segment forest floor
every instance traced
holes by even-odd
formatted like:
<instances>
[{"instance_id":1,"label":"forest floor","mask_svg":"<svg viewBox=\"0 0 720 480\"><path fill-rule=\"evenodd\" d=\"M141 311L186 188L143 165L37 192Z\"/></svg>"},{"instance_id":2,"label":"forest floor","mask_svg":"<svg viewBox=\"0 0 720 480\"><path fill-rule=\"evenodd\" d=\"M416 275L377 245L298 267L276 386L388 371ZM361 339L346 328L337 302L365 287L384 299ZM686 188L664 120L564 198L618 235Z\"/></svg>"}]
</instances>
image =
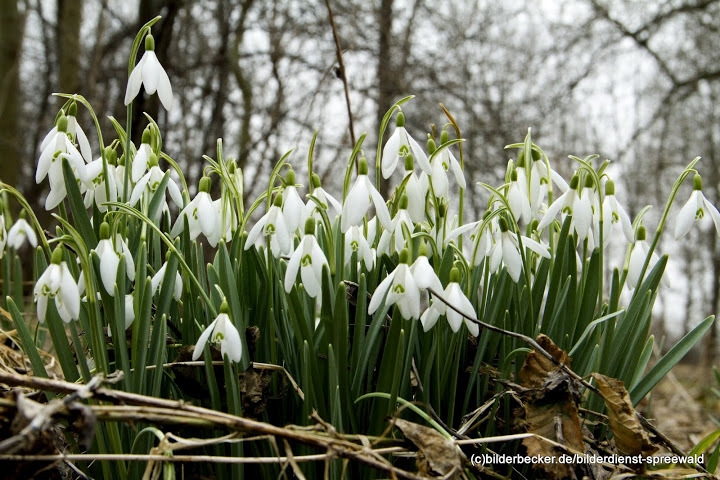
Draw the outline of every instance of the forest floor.
<instances>
[{"instance_id":1,"label":"forest floor","mask_svg":"<svg viewBox=\"0 0 720 480\"><path fill-rule=\"evenodd\" d=\"M660 431L685 451L689 451L708 434L720 428L720 387L711 368L690 364L679 364L656 387L647 400L642 402L639 409Z\"/></svg>"}]
</instances>

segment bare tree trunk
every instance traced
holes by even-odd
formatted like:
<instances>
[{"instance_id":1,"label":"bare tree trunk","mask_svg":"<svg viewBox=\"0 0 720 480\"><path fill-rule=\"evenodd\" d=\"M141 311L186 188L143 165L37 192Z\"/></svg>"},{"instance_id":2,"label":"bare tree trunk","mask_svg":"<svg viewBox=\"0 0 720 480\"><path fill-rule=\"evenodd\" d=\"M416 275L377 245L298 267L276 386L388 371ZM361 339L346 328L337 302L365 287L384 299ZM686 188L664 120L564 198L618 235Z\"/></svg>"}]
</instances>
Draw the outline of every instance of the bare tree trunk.
<instances>
[{"instance_id":1,"label":"bare tree trunk","mask_svg":"<svg viewBox=\"0 0 720 480\"><path fill-rule=\"evenodd\" d=\"M20 153L20 145L18 116L21 99L21 95L19 79L19 70L23 24L20 18L16 0L1 0L0 5L0 160L3 166L0 176L0 180L12 185L18 185L21 164Z\"/></svg>"},{"instance_id":2,"label":"bare tree trunk","mask_svg":"<svg viewBox=\"0 0 720 480\"><path fill-rule=\"evenodd\" d=\"M82 2L78 0L58 0L57 19L56 29L57 33L58 88L62 93L79 93L81 88L80 81L80 28L82 20ZM64 103L66 99L58 99L60 104Z\"/></svg>"},{"instance_id":3,"label":"bare tree trunk","mask_svg":"<svg viewBox=\"0 0 720 480\"><path fill-rule=\"evenodd\" d=\"M395 88L397 72L394 67L391 42L392 34L393 0L381 0L379 9L377 13L378 35L379 39L378 48L377 81L377 89L378 93L377 101L376 124L378 131L385 114L395 101L395 97L397 93ZM389 186L388 182L382 182L380 193L387 199ZM384 139L377 139L380 142Z\"/></svg>"}]
</instances>

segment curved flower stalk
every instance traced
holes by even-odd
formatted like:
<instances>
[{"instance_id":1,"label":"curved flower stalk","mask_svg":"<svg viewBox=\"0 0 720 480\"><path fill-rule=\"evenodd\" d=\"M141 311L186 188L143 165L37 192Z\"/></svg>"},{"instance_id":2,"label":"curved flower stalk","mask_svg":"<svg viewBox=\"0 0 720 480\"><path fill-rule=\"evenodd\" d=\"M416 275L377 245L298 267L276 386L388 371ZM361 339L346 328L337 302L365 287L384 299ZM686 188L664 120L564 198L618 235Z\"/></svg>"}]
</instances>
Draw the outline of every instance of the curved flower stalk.
<instances>
[{"instance_id":1,"label":"curved flower stalk","mask_svg":"<svg viewBox=\"0 0 720 480\"><path fill-rule=\"evenodd\" d=\"M260 244L266 247L269 245L271 254L276 258L289 253L292 248L292 236L289 231L281 208L282 203L282 199L281 195L277 195L273 204L268 211L253 227L248 234L244 249L247 250L254 245Z\"/></svg>"},{"instance_id":2,"label":"curved flower stalk","mask_svg":"<svg viewBox=\"0 0 720 480\"><path fill-rule=\"evenodd\" d=\"M45 323L48 301L54 300L58 313L65 323L79 319L80 309L80 295L78 285L63 258L63 248L59 245L53 252L50 265L38 279L34 289L34 299L37 304L38 319L41 323Z\"/></svg>"},{"instance_id":3,"label":"curved flower stalk","mask_svg":"<svg viewBox=\"0 0 720 480\"><path fill-rule=\"evenodd\" d=\"M157 58L154 49L155 45L153 37L149 32L145 38L145 52L141 59L132 71L129 78L124 101L125 106L129 104L135 99L139 92L141 84L149 96L157 92L163 106L166 110L170 110L173 102L173 93L169 78L167 74Z\"/></svg>"},{"instance_id":4,"label":"curved flower stalk","mask_svg":"<svg viewBox=\"0 0 720 480\"><path fill-rule=\"evenodd\" d=\"M25 220L24 216L20 216L7 232L6 234L5 229L3 215L0 215L0 257L1 259L6 240L9 246L18 251L26 241L34 248L36 248L38 244L37 236L29 223Z\"/></svg>"},{"instance_id":5,"label":"curved flower stalk","mask_svg":"<svg viewBox=\"0 0 720 480\"><path fill-rule=\"evenodd\" d=\"M221 236L221 227L220 214L210 196L211 180L206 176L201 178L197 195L181 212L172 228L171 234L176 237L184 230L184 219L187 218L190 231L189 236L191 241L196 240L200 233L203 233L212 247L217 245Z\"/></svg>"},{"instance_id":6,"label":"curved flower stalk","mask_svg":"<svg viewBox=\"0 0 720 480\"><path fill-rule=\"evenodd\" d=\"M401 157L412 154L417 161L421 169L428 175L432 174L432 169L427 156L418 142L413 139L407 132L405 128L405 118L403 112L398 112L396 119L396 128L383 149L381 164L382 176L386 179L390 177L395 170Z\"/></svg>"},{"instance_id":7,"label":"curved flower stalk","mask_svg":"<svg viewBox=\"0 0 720 480\"><path fill-rule=\"evenodd\" d=\"M322 298L322 276L323 266L328 266L328 262L323 251L318 244L314 234L315 230L315 221L312 219L307 219L305 225L305 233L300 243L290 257L285 274L284 283L285 290L289 293L296 281L298 274L298 269L305 290L310 297L317 298L319 305Z\"/></svg>"},{"instance_id":8,"label":"curved flower stalk","mask_svg":"<svg viewBox=\"0 0 720 480\"><path fill-rule=\"evenodd\" d=\"M685 204L681 209L677 216L675 230L675 238L679 239L685 236L694 223L705 217L705 213L709 213L715 226L716 231L720 236L720 213L716 207L709 201L706 198L702 192L702 179L699 174L695 174L693 178L693 191Z\"/></svg>"},{"instance_id":9,"label":"curved flower stalk","mask_svg":"<svg viewBox=\"0 0 720 480\"><path fill-rule=\"evenodd\" d=\"M208 341L220 344L220 350L223 357L226 355L232 362L239 363L242 357L242 344L239 333L230 318L230 309L225 299L220 306L220 312L213 322L202 332L194 348L192 357L193 361L199 359Z\"/></svg>"},{"instance_id":10,"label":"curved flower stalk","mask_svg":"<svg viewBox=\"0 0 720 480\"><path fill-rule=\"evenodd\" d=\"M477 315L471 303L462 290L459 284L460 276L459 270L453 266L450 272L450 282L443 292L442 297L444 301L434 298L430 306L422 315L420 319L423 326L424 332L430 330L436 323L440 316L445 315L450 326L453 332L457 333L462 325L463 321L472 335L476 337L479 335L479 326L466 318L467 317L477 320ZM445 302L453 306L463 314L459 313L454 309L448 306Z\"/></svg>"},{"instance_id":11,"label":"curved flower stalk","mask_svg":"<svg viewBox=\"0 0 720 480\"><path fill-rule=\"evenodd\" d=\"M126 274L131 281L134 281L135 273L135 268L133 258L126 242L120 234L115 234L114 243L110 236L110 226L104 221L100 227L100 240L94 251L98 256L100 260L100 270L102 283L106 291L110 296L114 296L115 287L120 259L120 255L124 255L126 266Z\"/></svg>"},{"instance_id":12,"label":"curved flower stalk","mask_svg":"<svg viewBox=\"0 0 720 480\"><path fill-rule=\"evenodd\" d=\"M390 230L392 226L390 214L384 199L370 181L368 177L368 165L366 159L361 158L358 164L358 175L343 204L341 226L341 230L344 234L349 230L351 226L360 224L369 209L372 203L375 207L377 216L382 225L386 230Z\"/></svg>"}]
</instances>

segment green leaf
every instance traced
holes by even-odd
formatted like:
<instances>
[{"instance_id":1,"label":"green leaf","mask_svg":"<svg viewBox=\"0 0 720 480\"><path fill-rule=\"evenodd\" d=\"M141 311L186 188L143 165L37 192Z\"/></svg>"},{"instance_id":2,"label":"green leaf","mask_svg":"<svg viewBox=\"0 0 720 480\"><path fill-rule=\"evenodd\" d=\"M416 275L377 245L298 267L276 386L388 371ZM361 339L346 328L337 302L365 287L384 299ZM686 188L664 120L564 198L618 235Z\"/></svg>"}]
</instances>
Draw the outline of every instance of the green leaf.
<instances>
[{"instance_id":1,"label":"green leaf","mask_svg":"<svg viewBox=\"0 0 720 480\"><path fill-rule=\"evenodd\" d=\"M634 405L637 405L645 396L685 355L691 348L699 342L704 335L711 327L714 321L714 316L709 316L686 335L662 357L644 377L630 392L630 396Z\"/></svg>"},{"instance_id":2,"label":"green leaf","mask_svg":"<svg viewBox=\"0 0 720 480\"><path fill-rule=\"evenodd\" d=\"M97 238L94 231L82 199L76 178L74 173L66 158L62 158L62 165L65 185L67 192L67 196L75 224L88 250L96 247L98 242Z\"/></svg>"}]
</instances>

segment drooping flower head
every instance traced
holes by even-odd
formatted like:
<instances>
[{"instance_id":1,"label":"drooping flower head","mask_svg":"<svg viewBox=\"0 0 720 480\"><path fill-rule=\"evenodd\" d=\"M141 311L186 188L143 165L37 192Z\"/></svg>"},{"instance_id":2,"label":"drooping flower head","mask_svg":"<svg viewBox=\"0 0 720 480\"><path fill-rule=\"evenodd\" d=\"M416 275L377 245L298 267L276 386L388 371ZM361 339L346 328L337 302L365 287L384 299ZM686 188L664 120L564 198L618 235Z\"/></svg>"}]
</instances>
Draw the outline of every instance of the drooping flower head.
<instances>
[{"instance_id":1,"label":"drooping flower head","mask_svg":"<svg viewBox=\"0 0 720 480\"><path fill-rule=\"evenodd\" d=\"M194 348L192 359L197 360L201 355L208 341L212 343L219 343L222 357L226 355L233 362L240 362L242 355L242 344L239 333L237 329L230 318L230 310L227 301L223 300L220 309L220 313L216 318L203 332L199 338Z\"/></svg>"},{"instance_id":2,"label":"drooping flower head","mask_svg":"<svg viewBox=\"0 0 720 480\"><path fill-rule=\"evenodd\" d=\"M396 128L383 149L381 164L381 170L384 178L389 178L395 170L398 164L400 158L412 153L419 164L421 169L429 175L433 172L427 156L418 143L407 132L405 128L405 118L403 112L398 112L396 119Z\"/></svg>"},{"instance_id":3,"label":"drooping flower head","mask_svg":"<svg viewBox=\"0 0 720 480\"><path fill-rule=\"evenodd\" d=\"M46 316L48 301L53 298L59 314L63 321L68 323L79 318L80 310L80 295L78 285L63 258L63 246L59 246L52 252L51 263L39 278L34 289L34 299L37 304L39 322L44 323Z\"/></svg>"},{"instance_id":4,"label":"drooping flower head","mask_svg":"<svg viewBox=\"0 0 720 480\"><path fill-rule=\"evenodd\" d=\"M629 289L633 289L641 282L640 274L650 248L646 240L646 228L642 225L636 229L636 239L630 257L628 265L628 270L626 280ZM659 260L658 255L653 251L645 275L651 270ZM664 286L668 286L669 284L665 276L663 276L661 281Z\"/></svg>"},{"instance_id":5,"label":"drooping flower head","mask_svg":"<svg viewBox=\"0 0 720 480\"><path fill-rule=\"evenodd\" d=\"M473 336L478 336L479 332L479 326L467 318L467 316L477 321L477 316L472 305L459 284L460 278L460 274L458 269L453 267L450 272L450 282L443 292L442 298L456 309L451 308L444 302L437 299L433 299L431 306L424 312L420 319L425 332L434 326L440 316L445 315L453 332L458 332L463 321ZM455 310L459 310L462 314Z\"/></svg>"},{"instance_id":6,"label":"drooping flower head","mask_svg":"<svg viewBox=\"0 0 720 480\"><path fill-rule=\"evenodd\" d=\"M104 221L100 227L100 240L94 251L98 256L100 260L100 270L102 283L106 291L110 296L114 296L117 274L122 254L126 265L126 273L129 279L133 282L135 275L135 270L134 261L127 244L120 234L116 234L114 241L111 238L110 226Z\"/></svg>"},{"instance_id":7,"label":"drooping flower head","mask_svg":"<svg viewBox=\"0 0 720 480\"><path fill-rule=\"evenodd\" d=\"M33 248L37 247L37 236L33 229L28 223L22 215L15 222L7 233L7 244L16 250L20 249L23 244L26 240ZM2 256L2 252L4 245L4 221L0 214L0 221L3 225L0 228L0 259Z\"/></svg>"},{"instance_id":8,"label":"drooping flower head","mask_svg":"<svg viewBox=\"0 0 720 480\"><path fill-rule=\"evenodd\" d=\"M129 78L124 101L125 106L130 104L138 94L142 83L149 96L153 94L157 91L160 100L166 110L170 110L173 102L173 93L169 78L167 74L157 58L154 49L155 44L153 36L149 32L145 38L145 52L140 60L134 68Z\"/></svg>"},{"instance_id":9,"label":"drooping flower head","mask_svg":"<svg viewBox=\"0 0 720 480\"><path fill-rule=\"evenodd\" d=\"M709 213L715 226L718 235L720 235L720 213L716 207L709 201L706 198L702 192L702 179L699 174L695 174L693 180L693 191L688 200L678 214L675 229L675 238L679 239L686 235L693 223L705 217L705 213Z\"/></svg>"},{"instance_id":10,"label":"drooping flower head","mask_svg":"<svg viewBox=\"0 0 720 480\"><path fill-rule=\"evenodd\" d=\"M211 182L209 177L205 176L200 179L198 192L194 199L185 206L176 220L171 231L172 236L178 236L184 229L184 219L187 218L189 227L189 237L192 242L198 237L200 233L203 233L212 247L215 247L219 241L221 236L221 220L220 213L210 196Z\"/></svg>"},{"instance_id":11,"label":"drooping flower head","mask_svg":"<svg viewBox=\"0 0 720 480\"><path fill-rule=\"evenodd\" d=\"M403 249L399 256L400 262L397 266L378 286L372 296L367 313L372 314L377 311L384 298L386 306L396 304L403 318L410 319L420 319L421 292L416 280L413 275L408 262L408 253L407 249Z\"/></svg>"},{"instance_id":12,"label":"drooping flower head","mask_svg":"<svg viewBox=\"0 0 720 480\"><path fill-rule=\"evenodd\" d=\"M385 201L369 179L368 176L368 166L367 161L363 156L358 163L358 174L355 182L348 193L343 204L341 226L341 230L344 234L349 230L351 226L360 224L371 205L375 206L376 214L385 229L391 229L391 221L390 214Z\"/></svg>"},{"instance_id":13,"label":"drooping flower head","mask_svg":"<svg viewBox=\"0 0 720 480\"><path fill-rule=\"evenodd\" d=\"M275 198L273 204L268 211L253 227L248 234L245 244L245 250L249 249L253 244L260 243L270 247L270 251L276 259L292 250L292 236L288 229L281 207L282 205L282 196L278 194Z\"/></svg>"},{"instance_id":14,"label":"drooping flower head","mask_svg":"<svg viewBox=\"0 0 720 480\"><path fill-rule=\"evenodd\" d=\"M322 285L322 276L323 266L328 266L328 262L323 251L320 247L314 234L315 230L315 222L312 218L308 218L305 224L304 235L300 243L289 259L285 275L284 284L286 292L290 292L297 278L298 270L305 290L310 297L321 299Z\"/></svg>"}]
</instances>

